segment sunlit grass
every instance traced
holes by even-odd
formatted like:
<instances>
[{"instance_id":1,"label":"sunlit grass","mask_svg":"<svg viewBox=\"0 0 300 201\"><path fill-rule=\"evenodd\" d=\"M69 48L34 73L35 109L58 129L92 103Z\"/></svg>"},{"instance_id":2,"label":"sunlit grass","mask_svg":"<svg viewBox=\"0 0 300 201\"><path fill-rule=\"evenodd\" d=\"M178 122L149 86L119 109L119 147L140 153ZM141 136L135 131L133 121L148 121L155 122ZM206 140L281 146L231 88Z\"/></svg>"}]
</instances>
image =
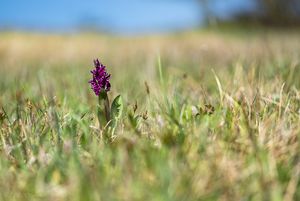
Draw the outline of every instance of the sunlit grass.
<instances>
[{"instance_id":1,"label":"sunlit grass","mask_svg":"<svg viewBox=\"0 0 300 201\"><path fill-rule=\"evenodd\" d=\"M92 34L67 35L63 36L13 33L1 33L0 38L0 137L0 200L171 200L300 200L300 150L299 144L300 126L300 36L294 33L258 33L251 35L223 35L210 31L198 33L194 32L169 36L159 36L132 38L111 37ZM102 140L96 115L97 100L88 83L93 58L99 58L107 65L108 71L112 74L110 98L122 93L124 101L123 115L112 143L106 143Z\"/></svg>"}]
</instances>

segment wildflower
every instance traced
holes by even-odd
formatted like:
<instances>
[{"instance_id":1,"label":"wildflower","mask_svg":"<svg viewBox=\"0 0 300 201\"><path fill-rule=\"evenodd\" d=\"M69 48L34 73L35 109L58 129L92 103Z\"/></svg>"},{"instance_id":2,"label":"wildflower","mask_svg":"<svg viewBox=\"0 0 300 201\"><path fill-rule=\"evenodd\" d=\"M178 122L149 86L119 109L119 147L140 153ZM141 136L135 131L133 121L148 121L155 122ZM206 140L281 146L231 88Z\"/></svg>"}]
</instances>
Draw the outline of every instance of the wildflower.
<instances>
[{"instance_id":1,"label":"wildflower","mask_svg":"<svg viewBox=\"0 0 300 201\"><path fill-rule=\"evenodd\" d=\"M99 127L106 140L110 140L114 139L114 133L117 126L118 121L120 120L123 108L123 104L121 96L119 94L114 100L110 106L109 98L107 93L110 89L111 85L109 80L111 75L106 72L106 68L97 58L94 62L95 69L91 71L93 78L89 82L94 92L98 97L97 114L99 125ZM68 144L66 149L69 149ZM110 134L112 136L107 136Z\"/></svg>"},{"instance_id":2,"label":"wildflower","mask_svg":"<svg viewBox=\"0 0 300 201\"><path fill-rule=\"evenodd\" d=\"M109 80L111 75L106 72L106 65L105 67L102 63L101 64L97 58L94 62L95 69L91 71L93 77L89 82L91 85L91 87L96 95L99 96L101 91L109 92L111 86Z\"/></svg>"}]
</instances>

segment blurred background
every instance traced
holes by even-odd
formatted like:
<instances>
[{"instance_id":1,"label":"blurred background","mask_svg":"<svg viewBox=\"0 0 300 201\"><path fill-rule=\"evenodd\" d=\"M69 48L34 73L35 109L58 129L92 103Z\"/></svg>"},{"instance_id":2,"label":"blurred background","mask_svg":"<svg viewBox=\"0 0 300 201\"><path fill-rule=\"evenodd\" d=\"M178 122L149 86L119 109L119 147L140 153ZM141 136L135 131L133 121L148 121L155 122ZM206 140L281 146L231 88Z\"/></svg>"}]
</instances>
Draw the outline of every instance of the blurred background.
<instances>
[{"instance_id":1,"label":"blurred background","mask_svg":"<svg viewBox=\"0 0 300 201\"><path fill-rule=\"evenodd\" d=\"M67 0L61 1L57 0L49 1L30 0L26 1L16 0L9 1L3 0L0 7L0 30L14 30L48 32L63 32L92 31L121 34L150 34L155 33L179 31L201 27L229 24L264 26L289 27L299 27L300 21L300 0L150 0L114 0L110 1L98 0L81 1L79 0Z\"/></svg>"}]
</instances>

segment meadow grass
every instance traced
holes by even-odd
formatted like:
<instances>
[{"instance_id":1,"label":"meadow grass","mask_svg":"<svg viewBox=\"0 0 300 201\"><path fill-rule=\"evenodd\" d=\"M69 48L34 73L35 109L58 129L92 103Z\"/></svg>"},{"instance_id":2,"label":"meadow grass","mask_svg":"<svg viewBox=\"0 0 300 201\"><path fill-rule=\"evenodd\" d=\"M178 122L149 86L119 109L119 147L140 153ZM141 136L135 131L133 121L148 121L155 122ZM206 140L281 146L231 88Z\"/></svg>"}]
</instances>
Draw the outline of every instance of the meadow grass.
<instances>
[{"instance_id":1,"label":"meadow grass","mask_svg":"<svg viewBox=\"0 0 300 201\"><path fill-rule=\"evenodd\" d=\"M219 33L215 31L204 31L160 36L132 37L114 37L87 33L68 35L13 33L0 33L0 200L47 200L52 201L73 200L159 200L163 201L204 200L300 200L300 53L300 33L289 32ZM109 142L103 140L96 116L97 98L93 93L88 82L94 58L99 58L107 67L108 72L112 74L110 99L121 93L124 101L124 111L114 139Z\"/></svg>"}]
</instances>

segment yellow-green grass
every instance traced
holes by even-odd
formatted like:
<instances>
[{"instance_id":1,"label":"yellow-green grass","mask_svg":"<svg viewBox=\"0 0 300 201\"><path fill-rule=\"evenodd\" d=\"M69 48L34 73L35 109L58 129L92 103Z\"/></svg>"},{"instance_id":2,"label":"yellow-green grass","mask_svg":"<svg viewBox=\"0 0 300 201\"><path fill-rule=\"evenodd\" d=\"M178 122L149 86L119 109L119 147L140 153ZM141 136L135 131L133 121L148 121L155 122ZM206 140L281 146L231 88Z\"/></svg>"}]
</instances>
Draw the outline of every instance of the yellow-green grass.
<instances>
[{"instance_id":1,"label":"yellow-green grass","mask_svg":"<svg viewBox=\"0 0 300 201\"><path fill-rule=\"evenodd\" d=\"M130 37L117 37L87 33L58 35L7 32L0 35L0 200L48 200L52 201L71 200L159 200L163 201L204 200L300 200L300 62L300 34L293 32L261 32L223 33L215 31L202 31L160 36ZM112 75L110 99L121 93L124 101L124 111L114 139L109 143L103 141L96 116L97 97L93 93L88 83L93 58L100 58Z\"/></svg>"}]
</instances>

